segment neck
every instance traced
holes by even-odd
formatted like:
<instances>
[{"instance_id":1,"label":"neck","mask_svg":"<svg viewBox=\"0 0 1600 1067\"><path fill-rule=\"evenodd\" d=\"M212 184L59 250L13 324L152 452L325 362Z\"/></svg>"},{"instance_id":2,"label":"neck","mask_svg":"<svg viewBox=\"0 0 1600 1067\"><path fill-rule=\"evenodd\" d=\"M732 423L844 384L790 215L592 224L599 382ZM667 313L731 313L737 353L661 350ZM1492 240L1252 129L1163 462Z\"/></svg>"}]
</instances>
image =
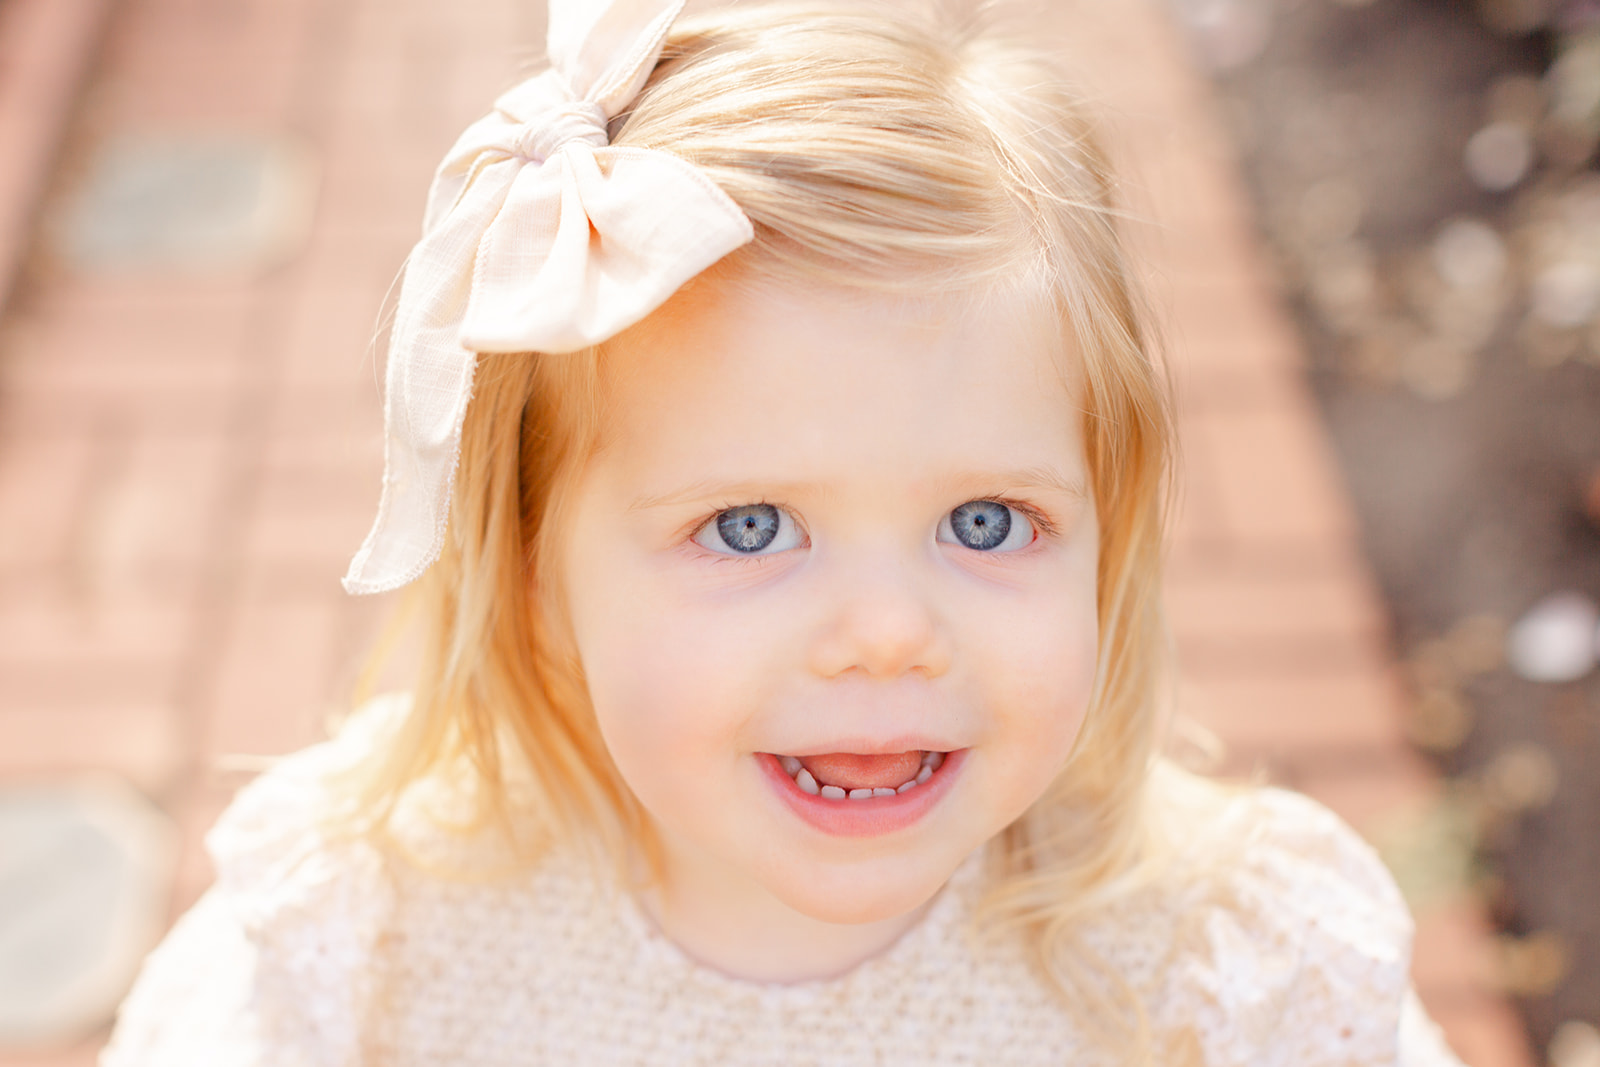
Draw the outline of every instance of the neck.
<instances>
[{"instance_id":1,"label":"neck","mask_svg":"<svg viewBox=\"0 0 1600 1067\"><path fill-rule=\"evenodd\" d=\"M663 876L638 895L642 908L664 935L696 961L729 976L753 982L790 983L837 977L889 948L921 919L928 904L891 918L858 924L841 924L815 919L790 907L762 887L723 864L709 862L703 853L686 863L677 849L668 847Z\"/></svg>"}]
</instances>

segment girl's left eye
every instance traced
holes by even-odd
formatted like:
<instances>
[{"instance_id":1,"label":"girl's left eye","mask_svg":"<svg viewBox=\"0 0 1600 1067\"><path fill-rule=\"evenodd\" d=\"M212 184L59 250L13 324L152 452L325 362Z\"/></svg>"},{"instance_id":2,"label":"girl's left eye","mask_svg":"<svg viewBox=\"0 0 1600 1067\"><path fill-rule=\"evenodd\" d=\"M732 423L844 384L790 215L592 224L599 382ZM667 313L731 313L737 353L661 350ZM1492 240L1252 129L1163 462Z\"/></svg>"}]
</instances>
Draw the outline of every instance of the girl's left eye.
<instances>
[{"instance_id":1,"label":"girl's left eye","mask_svg":"<svg viewBox=\"0 0 1600 1067\"><path fill-rule=\"evenodd\" d=\"M699 546L723 555L746 556L770 555L800 546L804 542L799 528L787 511L769 504L752 504L721 511L697 530L691 539Z\"/></svg>"},{"instance_id":2,"label":"girl's left eye","mask_svg":"<svg viewBox=\"0 0 1600 1067\"><path fill-rule=\"evenodd\" d=\"M1008 552L1027 547L1035 538L1034 523L1020 510L995 500L978 500L964 503L945 515L940 522L936 537L941 542L956 544L976 551L989 552Z\"/></svg>"}]
</instances>

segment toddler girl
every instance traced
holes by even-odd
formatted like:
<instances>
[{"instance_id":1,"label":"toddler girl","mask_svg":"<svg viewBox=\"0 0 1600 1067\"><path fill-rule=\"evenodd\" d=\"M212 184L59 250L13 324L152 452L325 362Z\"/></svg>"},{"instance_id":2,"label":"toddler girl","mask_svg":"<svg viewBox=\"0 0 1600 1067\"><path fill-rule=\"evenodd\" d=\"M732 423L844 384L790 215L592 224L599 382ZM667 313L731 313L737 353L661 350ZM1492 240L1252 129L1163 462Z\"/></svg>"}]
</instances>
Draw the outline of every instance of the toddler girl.
<instances>
[{"instance_id":1,"label":"toddler girl","mask_svg":"<svg viewBox=\"0 0 1600 1067\"><path fill-rule=\"evenodd\" d=\"M741 6L675 25L681 0L552 0L549 71L509 91L442 164L398 305L388 369L386 478L377 522L345 580L359 594L413 582L430 634L411 696L372 703L330 742L292 757L244 790L210 837L219 880L152 956L123 1010L106 1065L877 1064L1441 1065L1454 1063L1408 989L1409 917L1373 852L1321 807L1281 791L1225 789L1181 772L1159 757L1161 507L1171 445L1169 403L1116 230L1111 180L1078 102L1046 58L980 33L950 33L864 7Z\"/></svg>"}]
</instances>

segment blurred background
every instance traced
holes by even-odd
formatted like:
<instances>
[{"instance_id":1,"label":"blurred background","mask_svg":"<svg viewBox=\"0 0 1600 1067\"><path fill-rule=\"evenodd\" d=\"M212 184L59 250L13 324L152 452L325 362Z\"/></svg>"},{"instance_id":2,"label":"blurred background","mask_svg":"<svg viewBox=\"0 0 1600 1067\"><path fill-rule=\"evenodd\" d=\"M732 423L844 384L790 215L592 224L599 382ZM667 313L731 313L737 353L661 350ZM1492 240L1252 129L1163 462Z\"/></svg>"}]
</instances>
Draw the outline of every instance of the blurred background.
<instances>
[{"instance_id":1,"label":"blurred background","mask_svg":"<svg viewBox=\"0 0 1600 1067\"><path fill-rule=\"evenodd\" d=\"M1223 742L1185 731L1180 745L1328 802L1379 847L1418 915L1416 984L1459 1052L1475 1067L1600 1067L1600 619L1600 177L1600 5L1581 0L1055 0L1034 16L1100 98L1125 176L1141 263L1164 318L1179 395L1186 475L1167 582L1185 714ZM140 958L213 877L200 838L235 790L274 756L313 742L341 709L390 602L345 597L337 580L371 520L381 472L378 313L416 234L431 169L452 140L542 49L540 0L0 0L0 1067L91 1064Z\"/></svg>"}]
</instances>

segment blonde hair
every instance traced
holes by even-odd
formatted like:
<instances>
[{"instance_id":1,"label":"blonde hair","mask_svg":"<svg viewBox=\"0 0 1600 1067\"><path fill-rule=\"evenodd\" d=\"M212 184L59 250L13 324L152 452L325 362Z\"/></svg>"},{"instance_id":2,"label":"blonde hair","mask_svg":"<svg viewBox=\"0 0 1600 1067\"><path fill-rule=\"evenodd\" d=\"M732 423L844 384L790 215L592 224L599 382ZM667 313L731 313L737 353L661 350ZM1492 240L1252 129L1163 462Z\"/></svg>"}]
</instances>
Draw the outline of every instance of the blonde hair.
<instances>
[{"instance_id":1,"label":"blonde hair","mask_svg":"<svg viewBox=\"0 0 1600 1067\"><path fill-rule=\"evenodd\" d=\"M1172 435L1168 384L1153 348L1121 237L1113 178L1084 106L1049 60L973 27L938 28L856 4L846 8L797 5L736 7L681 22L633 109L613 122L613 143L670 151L696 164L739 204L754 224L756 240L717 268L718 273L814 277L868 289L969 294L1025 283L1050 300L1079 359L1086 452L1101 529L1098 582L1100 661L1091 706L1066 771L1000 842L1002 868L985 908L998 927L1033 929L1040 967L1066 991L1106 1003L1066 945L1085 913L1115 894L1150 853L1146 797L1157 745L1164 641L1158 593ZM484 355L466 422L446 547L414 595L433 633L421 659L413 709L369 765L363 807L377 826L408 786L430 776L458 772L475 787L482 811L498 813L527 843L579 842L613 857L649 840L646 822L602 744L565 628L549 555L567 495L594 443L600 408L596 351L572 355ZM1141 1031L1138 1007L1124 999L1114 1014Z\"/></svg>"}]
</instances>

